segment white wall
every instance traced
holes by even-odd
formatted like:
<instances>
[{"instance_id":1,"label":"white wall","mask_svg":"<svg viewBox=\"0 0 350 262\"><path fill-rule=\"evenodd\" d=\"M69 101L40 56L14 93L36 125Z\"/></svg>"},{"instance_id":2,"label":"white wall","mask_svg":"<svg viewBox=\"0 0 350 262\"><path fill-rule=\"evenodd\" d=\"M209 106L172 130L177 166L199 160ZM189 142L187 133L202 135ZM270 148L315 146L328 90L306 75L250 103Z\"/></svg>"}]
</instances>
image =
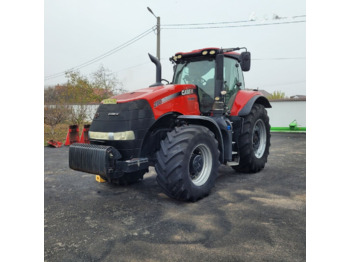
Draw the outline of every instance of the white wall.
<instances>
[{"instance_id":1,"label":"white wall","mask_svg":"<svg viewBox=\"0 0 350 262\"><path fill-rule=\"evenodd\" d=\"M299 127L306 127L306 101L284 101L272 102L270 101L272 108L268 109L267 110L270 119L270 123L271 127L289 127L289 125L292 121L296 120Z\"/></svg>"},{"instance_id":2,"label":"white wall","mask_svg":"<svg viewBox=\"0 0 350 262\"><path fill-rule=\"evenodd\" d=\"M85 119L89 122L91 122L92 121L97 110L99 106L99 104L95 105L85 105L85 106L87 109L87 119ZM76 110L80 106L76 105L73 105L73 109Z\"/></svg>"}]
</instances>

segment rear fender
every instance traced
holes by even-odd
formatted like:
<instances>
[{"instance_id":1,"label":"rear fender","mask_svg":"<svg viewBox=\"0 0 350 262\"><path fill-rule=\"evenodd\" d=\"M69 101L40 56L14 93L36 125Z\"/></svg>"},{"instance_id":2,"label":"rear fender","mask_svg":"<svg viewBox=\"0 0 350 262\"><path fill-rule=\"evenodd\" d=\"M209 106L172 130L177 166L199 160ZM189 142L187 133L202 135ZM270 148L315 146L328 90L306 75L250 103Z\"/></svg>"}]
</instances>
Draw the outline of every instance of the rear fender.
<instances>
[{"instance_id":1,"label":"rear fender","mask_svg":"<svg viewBox=\"0 0 350 262\"><path fill-rule=\"evenodd\" d=\"M206 127L213 132L218 142L219 151L220 151L219 161L224 164L224 146L222 132L221 134L220 128L216 122L212 118L204 116L190 115L179 115L177 119L181 121L182 120L186 122L187 124L191 124L204 126Z\"/></svg>"},{"instance_id":2,"label":"rear fender","mask_svg":"<svg viewBox=\"0 0 350 262\"><path fill-rule=\"evenodd\" d=\"M265 108L271 108L271 105L268 100L262 93L258 91L254 91L240 90L237 94L233 105L230 114L232 116L244 116L250 113L252 107L253 107L254 103L262 104Z\"/></svg>"}]
</instances>

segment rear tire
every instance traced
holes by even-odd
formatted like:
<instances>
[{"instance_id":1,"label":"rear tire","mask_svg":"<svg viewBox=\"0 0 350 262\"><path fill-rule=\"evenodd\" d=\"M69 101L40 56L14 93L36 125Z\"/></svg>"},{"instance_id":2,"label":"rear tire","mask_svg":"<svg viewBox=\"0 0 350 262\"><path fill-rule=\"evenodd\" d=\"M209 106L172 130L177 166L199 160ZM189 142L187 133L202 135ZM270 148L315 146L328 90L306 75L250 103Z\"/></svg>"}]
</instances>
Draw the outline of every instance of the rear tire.
<instances>
[{"instance_id":1,"label":"rear tire","mask_svg":"<svg viewBox=\"0 0 350 262\"><path fill-rule=\"evenodd\" d=\"M269 118L266 110L263 105L258 104L254 104L252 108L250 113L244 118L243 129L238 141L240 160L239 166L232 166L236 171L246 173L254 173L259 171L263 169L267 160L269 154L270 140L270 129Z\"/></svg>"},{"instance_id":2,"label":"rear tire","mask_svg":"<svg viewBox=\"0 0 350 262\"><path fill-rule=\"evenodd\" d=\"M160 149L156 154L157 161L155 167L157 174L157 181L168 196L179 200L196 201L208 195L215 182L219 165L219 156L218 143L213 134L208 128L202 126L192 125L177 127L172 131L167 133L167 137L161 141Z\"/></svg>"}]
</instances>

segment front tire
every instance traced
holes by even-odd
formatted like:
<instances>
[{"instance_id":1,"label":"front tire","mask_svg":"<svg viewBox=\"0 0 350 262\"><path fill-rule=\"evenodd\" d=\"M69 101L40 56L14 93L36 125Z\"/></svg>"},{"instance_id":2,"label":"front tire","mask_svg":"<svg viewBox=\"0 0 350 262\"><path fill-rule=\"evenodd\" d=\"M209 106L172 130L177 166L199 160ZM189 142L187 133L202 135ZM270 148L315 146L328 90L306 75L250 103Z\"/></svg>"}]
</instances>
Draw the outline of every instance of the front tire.
<instances>
[{"instance_id":1,"label":"front tire","mask_svg":"<svg viewBox=\"0 0 350 262\"><path fill-rule=\"evenodd\" d=\"M157 174L157 181L168 196L179 200L196 201L208 195L215 182L219 165L219 156L218 143L213 134L208 128L201 126L193 125L177 127L172 131L168 133L166 138L162 140L160 149L156 154L157 161L155 167Z\"/></svg>"},{"instance_id":2,"label":"front tire","mask_svg":"<svg viewBox=\"0 0 350 262\"><path fill-rule=\"evenodd\" d=\"M270 140L270 129L269 118L266 110L263 105L258 104L254 104L252 108L250 113L244 118L243 129L239 138L238 144L239 148L240 161L238 166L233 167L236 171L246 173L254 173L259 171L263 169L267 160L269 154Z\"/></svg>"}]
</instances>

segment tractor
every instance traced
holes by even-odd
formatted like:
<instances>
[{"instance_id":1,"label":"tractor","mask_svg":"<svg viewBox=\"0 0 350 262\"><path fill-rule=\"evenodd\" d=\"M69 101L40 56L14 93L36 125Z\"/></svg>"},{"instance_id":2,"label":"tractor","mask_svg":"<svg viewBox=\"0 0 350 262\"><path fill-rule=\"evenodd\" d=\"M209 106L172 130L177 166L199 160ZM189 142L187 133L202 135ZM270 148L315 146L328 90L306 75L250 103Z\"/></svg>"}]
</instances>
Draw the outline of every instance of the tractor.
<instances>
[{"instance_id":1,"label":"tractor","mask_svg":"<svg viewBox=\"0 0 350 262\"><path fill-rule=\"evenodd\" d=\"M193 202L209 195L215 183L220 165L226 165L240 173L254 173L263 169L267 161L270 144L270 126L266 108L271 108L269 101L257 90L245 90L243 72L250 71L251 55L245 47L241 48L207 48L186 52L179 52L170 58L174 68L174 74L171 82L162 78L161 65L158 59L149 54L150 59L156 65L156 82L146 88L114 96L101 102L95 114L88 133L90 144L73 143L69 149L69 165L72 169L97 175L110 183L130 184L142 179L152 165L157 173L156 179L165 194L174 199ZM236 52L243 48L243 52Z\"/></svg>"}]
</instances>

